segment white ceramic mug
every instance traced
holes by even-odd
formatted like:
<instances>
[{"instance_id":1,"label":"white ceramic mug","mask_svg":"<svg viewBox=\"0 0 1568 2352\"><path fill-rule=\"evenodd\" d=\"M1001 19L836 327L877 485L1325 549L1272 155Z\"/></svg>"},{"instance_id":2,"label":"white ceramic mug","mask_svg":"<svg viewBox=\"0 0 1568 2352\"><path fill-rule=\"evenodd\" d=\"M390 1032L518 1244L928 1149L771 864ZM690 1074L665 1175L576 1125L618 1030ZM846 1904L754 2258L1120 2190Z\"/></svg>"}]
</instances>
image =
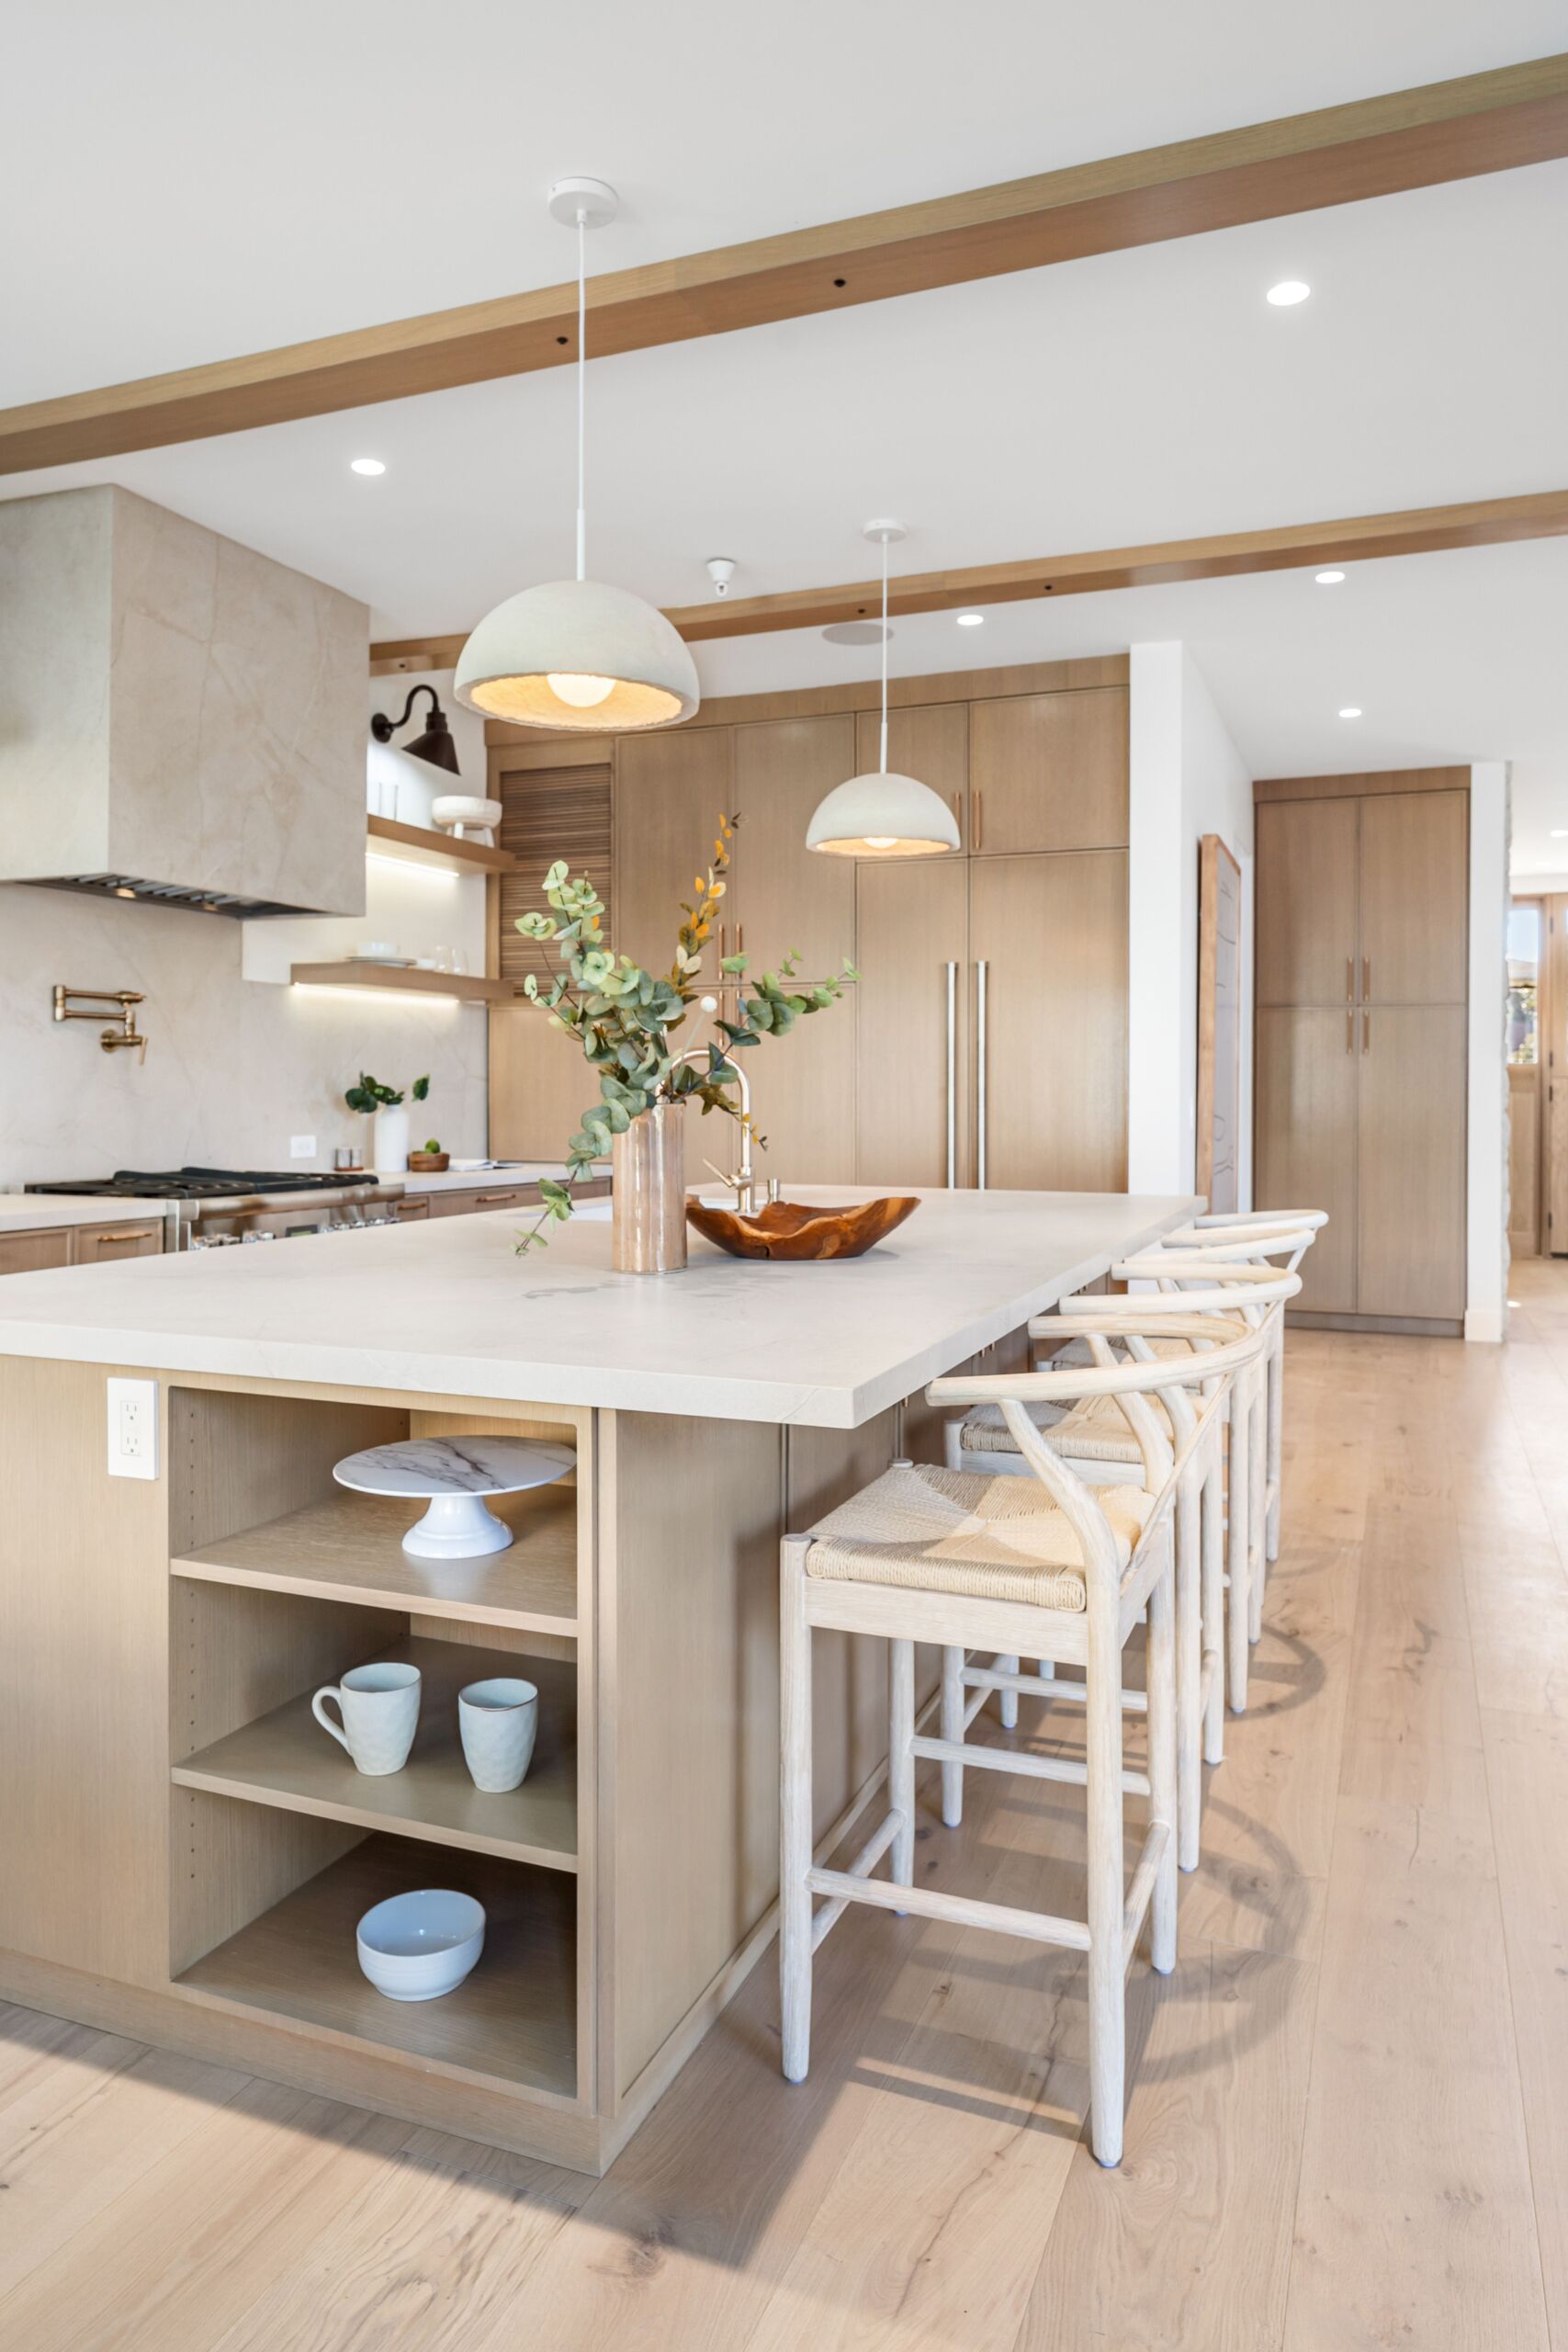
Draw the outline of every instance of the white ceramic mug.
<instances>
[{"instance_id":1,"label":"white ceramic mug","mask_svg":"<svg viewBox=\"0 0 1568 2352\"><path fill-rule=\"evenodd\" d=\"M517 1788L529 1769L536 1736L538 1704L537 1688L526 1680L503 1676L467 1685L459 1693L459 1724L462 1745L470 1775L479 1791L501 1793Z\"/></svg>"},{"instance_id":2,"label":"white ceramic mug","mask_svg":"<svg viewBox=\"0 0 1568 2352\"><path fill-rule=\"evenodd\" d=\"M317 1721L347 1750L358 1772L380 1777L400 1770L407 1760L415 1736L421 1706L422 1680L420 1670L410 1664L379 1662L358 1667L344 1674L338 1686L324 1686L314 1694L310 1706ZM336 1699L342 1716L342 1727L324 1711L327 1699Z\"/></svg>"}]
</instances>

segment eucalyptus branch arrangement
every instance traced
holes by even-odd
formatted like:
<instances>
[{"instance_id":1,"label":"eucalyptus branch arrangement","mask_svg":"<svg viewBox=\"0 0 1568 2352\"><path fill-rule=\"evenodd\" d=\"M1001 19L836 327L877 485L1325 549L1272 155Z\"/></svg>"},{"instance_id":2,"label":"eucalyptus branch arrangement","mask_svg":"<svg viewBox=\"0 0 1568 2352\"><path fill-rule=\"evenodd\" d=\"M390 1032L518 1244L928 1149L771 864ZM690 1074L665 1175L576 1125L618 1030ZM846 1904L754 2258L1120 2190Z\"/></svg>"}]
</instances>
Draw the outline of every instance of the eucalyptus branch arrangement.
<instances>
[{"instance_id":1,"label":"eucalyptus branch arrangement","mask_svg":"<svg viewBox=\"0 0 1568 2352\"><path fill-rule=\"evenodd\" d=\"M699 997L703 949L712 935L724 896L737 819L721 816L708 870L694 881L694 900L682 903L674 959L667 973L658 977L604 945L604 904L587 876L571 880L565 861L553 863L544 879L549 914L533 910L516 920L515 929L531 940L554 944L562 970L547 987L532 973L523 982L524 996L545 1011L553 1025L570 1034L600 1075L600 1097L568 1144L566 1182L542 1181L540 1217L517 1244L519 1254L547 1240L546 1227L572 1215L571 1187L588 1179L615 1136L660 1102L701 1102L704 1115L716 1110L745 1125L747 1117L734 1093L740 1077L730 1055L756 1046L764 1035L786 1035L797 1019L832 1006L860 977L852 963L823 981L796 984L800 961L794 952L751 983L747 955L724 957L719 971L736 985L736 1019L715 1021L726 1043L707 1042L705 1061L685 1057L674 1037Z\"/></svg>"}]
</instances>

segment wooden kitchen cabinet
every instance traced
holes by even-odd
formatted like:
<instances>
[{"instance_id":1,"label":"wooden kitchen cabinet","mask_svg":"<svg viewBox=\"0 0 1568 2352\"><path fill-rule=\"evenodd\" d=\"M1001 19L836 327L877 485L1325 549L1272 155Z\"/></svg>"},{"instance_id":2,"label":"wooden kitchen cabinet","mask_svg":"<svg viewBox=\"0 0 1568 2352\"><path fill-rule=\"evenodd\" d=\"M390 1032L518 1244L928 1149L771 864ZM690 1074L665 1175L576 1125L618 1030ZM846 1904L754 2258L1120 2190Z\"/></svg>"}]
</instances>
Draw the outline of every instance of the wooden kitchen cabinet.
<instances>
[{"instance_id":1,"label":"wooden kitchen cabinet","mask_svg":"<svg viewBox=\"0 0 1568 2352\"><path fill-rule=\"evenodd\" d=\"M857 961L863 976L854 996L857 1024L856 1174L858 1182L934 1186L969 1183L972 1141L969 1021L970 974L967 862L955 857L860 863L857 869Z\"/></svg>"},{"instance_id":2,"label":"wooden kitchen cabinet","mask_svg":"<svg viewBox=\"0 0 1568 2352\"><path fill-rule=\"evenodd\" d=\"M1356 1306L1356 1133L1359 1077L1359 1023L1353 1009L1332 1007L1258 1007L1256 1015L1256 1195L1259 1203L1323 1209L1329 1218L1301 1263L1300 1310L1348 1315Z\"/></svg>"},{"instance_id":3,"label":"wooden kitchen cabinet","mask_svg":"<svg viewBox=\"0 0 1568 2352\"><path fill-rule=\"evenodd\" d=\"M855 773L855 720L844 715L738 726L733 731L734 808L739 817L738 889L732 894L729 946L750 956L753 978L794 952L802 982L820 980L854 958L856 861L807 850L804 839L812 812L827 793ZM852 995L805 1019L784 1039L765 1038L746 1060L757 1129L768 1140L758 1171L784 1182L852 1182L855 1176L856 1064L855 1013ZM727 1165L726 1139L711 1117L698 1137L688 1136L688 1152ZM693 1182L706 1181L699 1158L690 1171Z\"/></svg>"},{"instance_id":4,"label":"wooden kitchen cabinet","mask_svg":"<svg viewBox=\"0 0 1568 2352\"><path fill-rule=\"evenodd\" d=\"M1124 847L1128 840L1128 691L1122 687L1097 687L976 701L970 707L969 749L970 848L977 855Z\"/></svg>"},{"instance_id":5,"label":"wooden kitchen cabinet","mask_svg":"<svg viewBox=\"0 0 1568 2352\"><path fill-rule=\"evenodd\" d=\"M1340 1005L1354 1002L1358 941L1358 871L1359 801L1347 797L1260 805L1256 810L1256 982L1258 1005Z\"/></svg>"},{"instance_id":6,"label":"wooden kitchen cabinet","mask_svg":"<svg viewBox=\"0 0 1568 2352\"><path fill-rule=\"evenodd\" d=\"M622 738L616 746L614 814L615 882L611 946L657 975L668 971L674 958L682 902L693 902L694 877L707 872L720 816L731 813L736 804L731 729L713 728ZM728 896L736 897L746 847L743 840L736 843ZM708 954L705 976L716 978L721 947L716 939Z\"/></svg>"},{"instance_id":7,"label":"wooden kitchen cabinet","mask_svg":"<svg viewBox=\"0 0 1568 2352\"><path fill-rule=\"evenodd\" d=\"M117 1223L73 1228L73 1262L80 1264L114 1261L128 1258L164 1253L164 1228L161 1217L125 1223Z\"/></svg>"},{"instance_id":8,"label":"wooden kitchen cabinet","mask_svg":"<svg viewBox=\"0 0 1568 2352\"><path fill-rule=\"evenodd\" d=\"M54 1268L71 1263L71 1233L69 1228L30 1230L0 1234L0 1275Z\"/></svg>"},{"instance_id":9,"label":"wooden kitchen cabinet","mask_svg":"<svg viewBox=\"0 0 1568 2352\"><path fill-rule=\"evenodd\" d=\"M974 859L969 867L971 1015L974 1025L976 1154L975 1181L994 1189L1119 1191L1125 1188L1127 1136L1127 855L1120 850L1066 855ZM982 986L984 994L985 1050L979 1038Z\"/></svg>"},{"instance_id":10,"label":"wooden kitchen cabinet","mask_svg":"<svg viewBox=\"0 0 1568 2352\"><path fill-rule=\"evenodd\" d=\"M1358 1061L1357 1310L1379 1317L1461 1318L1464 1309L1466 1010L1461 1006L1379 1005L1361 1014L1362 1046Z\"/></svg>"},{"instance_id":11,"label":"wooden kitchen cabinet","mask_svg":"<svg viewBox=\"0 0 1568 2352\"><path fill-rule=\"evenodd\" d=\"M1469 798L1462 769L1265 783L1257 813L1256 1195L1258 1206L1325 1208L1330 1221L1303 1261L1298 1314L1458 1331L1465 1310Z\"/></svg>"}]
</instances>

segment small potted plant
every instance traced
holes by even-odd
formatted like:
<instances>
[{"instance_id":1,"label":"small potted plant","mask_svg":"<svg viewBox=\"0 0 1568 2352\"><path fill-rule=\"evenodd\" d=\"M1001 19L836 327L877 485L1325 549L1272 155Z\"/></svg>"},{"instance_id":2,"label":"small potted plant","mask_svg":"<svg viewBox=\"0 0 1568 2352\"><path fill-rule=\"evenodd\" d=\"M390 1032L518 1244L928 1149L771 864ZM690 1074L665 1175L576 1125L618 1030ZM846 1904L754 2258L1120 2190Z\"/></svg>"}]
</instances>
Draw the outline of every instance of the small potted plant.
<instances>
[{"instance_id":1,"label":"small potted plant","mask_svg":"<svg viewBox=\"0 0 1568 2352\"><path fill-rule=\"evenodd\" d=\"M421 1149L409 1151L408 1163L411 1171L423 1173L446 1172L450 1163L450 1154L442 1148L438 1139L429 1138Z\"/></svg>"},{"instance_id":2,"label":"small potted plant","mask_svg":"<svg viewBox=\"0 0 1568 2352\"><path fill-rule=\"evenodd\" d=\"M350 1110L374 1117L371 1160L375 1171L385 1175L404 1172L409 1165L409 1112L404 1106L404 1091L391 1088L361 1071L357 1084L345 1091L344 1099ZM428 1096L430 1080L427 1074L415 1080L407 1091L414 1102L423 1102Z\"/></svg>"}]
</instances>

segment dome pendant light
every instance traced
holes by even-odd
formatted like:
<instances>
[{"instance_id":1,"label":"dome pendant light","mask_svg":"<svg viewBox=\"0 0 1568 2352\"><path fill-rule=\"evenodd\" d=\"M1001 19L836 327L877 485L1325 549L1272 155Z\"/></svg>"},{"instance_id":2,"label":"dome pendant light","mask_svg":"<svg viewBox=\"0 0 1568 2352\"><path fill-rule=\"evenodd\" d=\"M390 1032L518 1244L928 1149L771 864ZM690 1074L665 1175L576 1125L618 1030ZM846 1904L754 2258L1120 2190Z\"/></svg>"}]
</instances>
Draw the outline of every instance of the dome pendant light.
<instances>
[{"instance_id":1,"label":"dome pendant light","mask_svg":"<svg viewBox=\"0 0 1568 2352\"><path fill-rule=\"evenodd\" d=\"M956 852L961 846L957 822L948 804L935 791L912 777L887 770L888 545L906 535L902 525L884 519L866 525L864 537L881 542L883 551L881 709L879 771L860 775L832 790L817 808L807 831L807 847L822 853L865 858L897 858Z\"/></svg>"},{"instance_id":2,"label":"dome pendant light","mask_svg":"<svg viewBox=\"0 0 1568 2352\"><path fill-rule=\"evenodd\" d=\"M548 200L552 218L578 229L578 481L576 578L531 587L498 605L469 635L456 668L456 699L479 713L515 724L603 734L660 727L690 718L700 706L700 686L687 645L661 612L628 592L587 579L585 511L586 231L613 220L619 205L614 189L595 179L573 178L555 183Z\"/></svg>"}]
</instances>

